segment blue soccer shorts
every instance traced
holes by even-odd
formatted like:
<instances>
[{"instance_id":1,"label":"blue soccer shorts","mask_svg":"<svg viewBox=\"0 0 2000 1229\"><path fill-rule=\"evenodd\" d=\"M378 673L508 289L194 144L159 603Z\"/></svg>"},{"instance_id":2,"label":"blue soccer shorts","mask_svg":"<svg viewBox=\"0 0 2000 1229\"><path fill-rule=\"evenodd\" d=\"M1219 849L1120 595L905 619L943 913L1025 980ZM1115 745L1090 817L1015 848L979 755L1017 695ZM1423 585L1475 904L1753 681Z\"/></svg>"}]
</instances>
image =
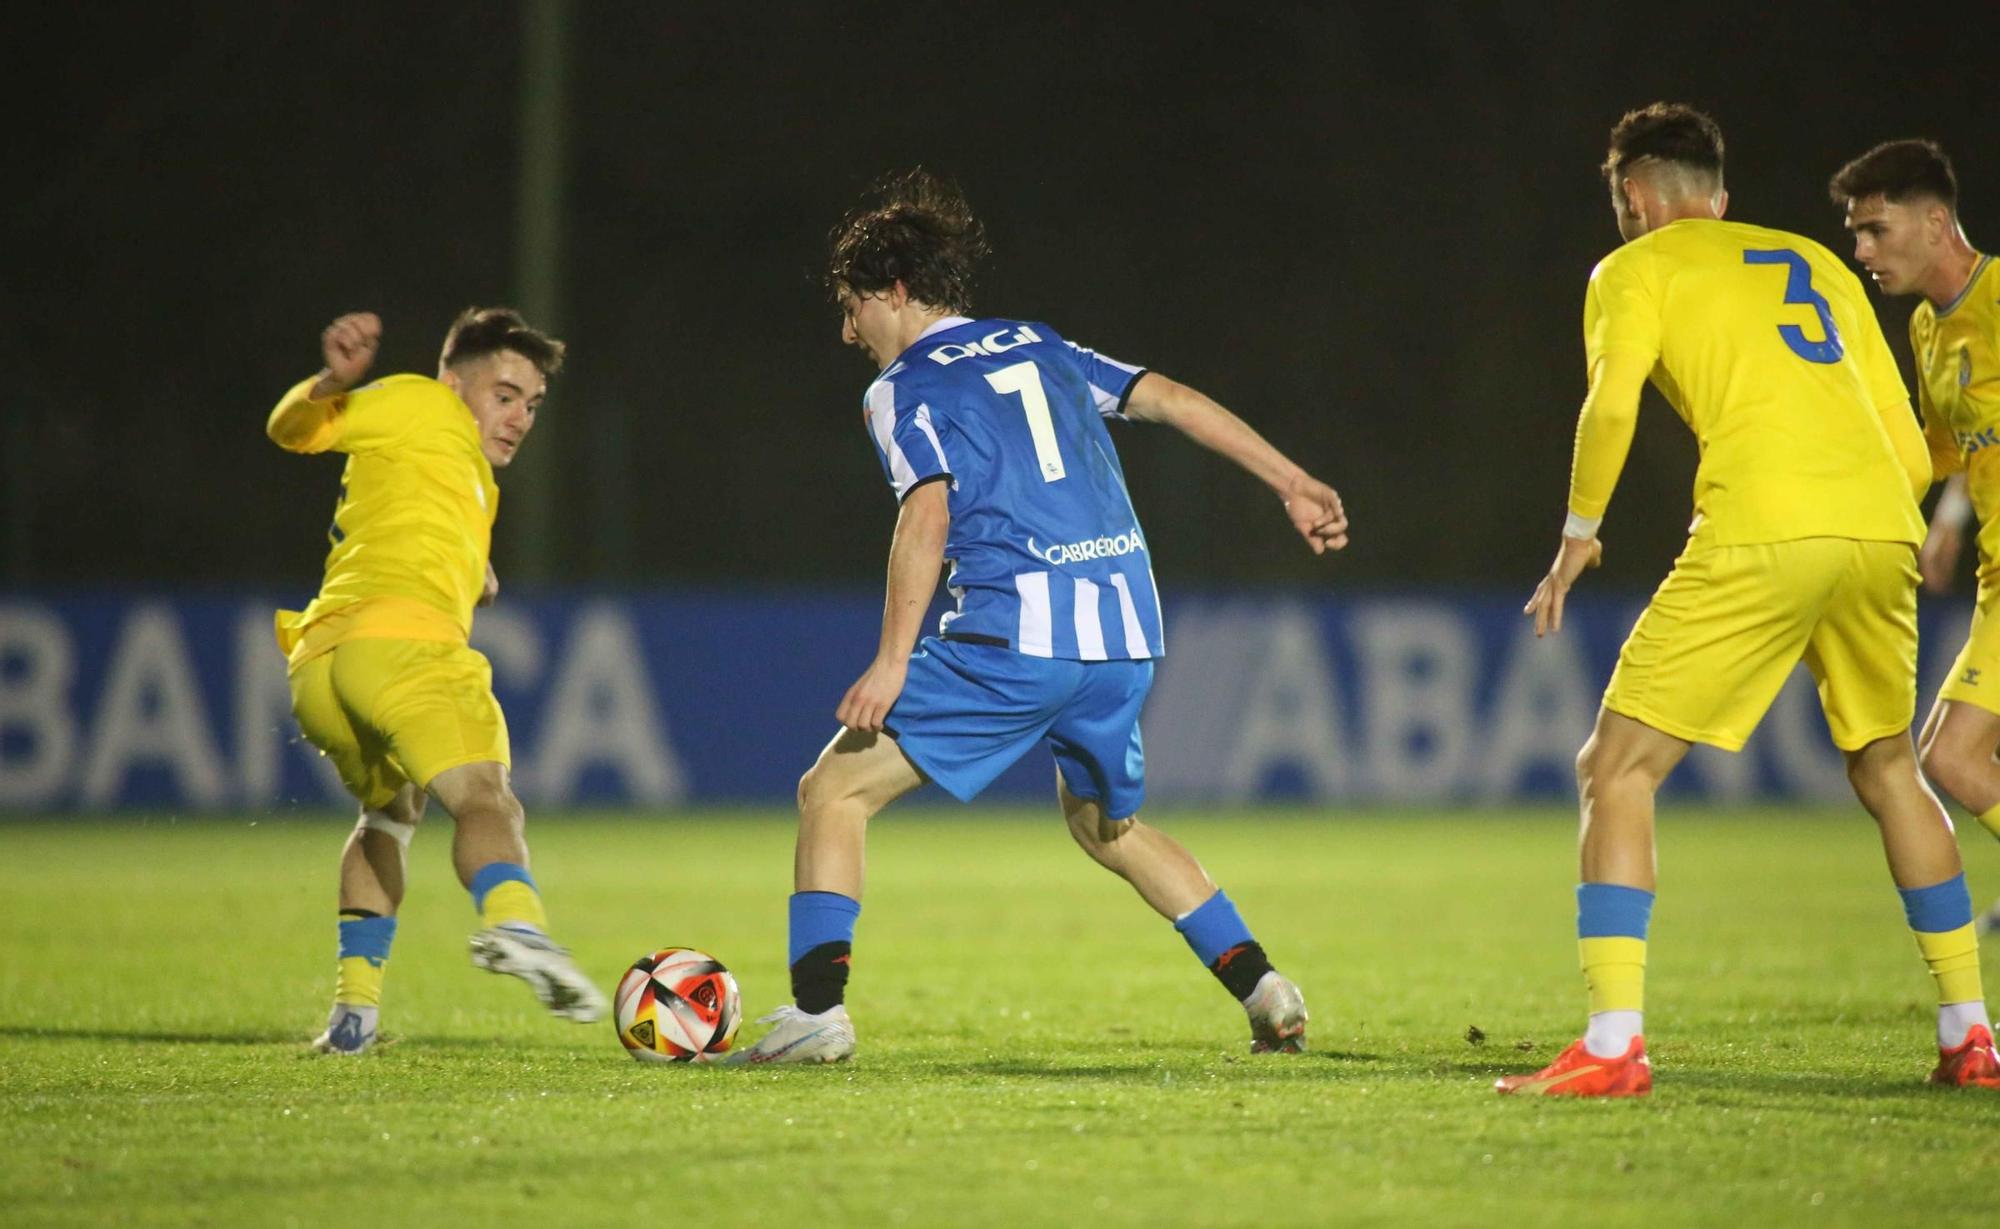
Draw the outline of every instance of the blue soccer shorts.
<instances>
[{"instance_id":1,"label":"blue soccer shorts","mask_svg":"<svg viewBox=\"0 0 2000 1229\"><path fill-rule=\"evenodd\" d=\"M905 686L887 719L887 728L907 757L924 773L960 801L969 801L1046 737L1070 793L1102 805L1110 819L1122 819L1137 813L1144 799L1144 756L1138 716L1155 672L1152 661L1117 660L1085 662L1030 656L996 645L926 637L911 656Z\"/></svg>"}]
</instances>

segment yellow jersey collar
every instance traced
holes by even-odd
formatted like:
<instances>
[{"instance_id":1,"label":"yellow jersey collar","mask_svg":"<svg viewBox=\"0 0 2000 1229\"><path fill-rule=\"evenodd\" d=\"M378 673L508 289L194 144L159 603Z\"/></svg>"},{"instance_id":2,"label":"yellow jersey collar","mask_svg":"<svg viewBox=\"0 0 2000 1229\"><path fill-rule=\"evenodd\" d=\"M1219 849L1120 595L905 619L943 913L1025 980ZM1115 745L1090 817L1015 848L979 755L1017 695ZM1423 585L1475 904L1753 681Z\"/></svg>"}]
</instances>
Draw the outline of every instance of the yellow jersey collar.
<instances>
[{"instance_id":1,"label":"yellow jersey collar","mask_svg":"<svg viewBox=\"0 0 2000 1229\"><path fill-rule=\"evenodd\" d=\"M1934 310L1936 318L1941 319L1947 316L1966 300L1980 280L1992 259L1991 255L1982 255L1961 291L1947 304Z\"/></svg>"}]
</instances>

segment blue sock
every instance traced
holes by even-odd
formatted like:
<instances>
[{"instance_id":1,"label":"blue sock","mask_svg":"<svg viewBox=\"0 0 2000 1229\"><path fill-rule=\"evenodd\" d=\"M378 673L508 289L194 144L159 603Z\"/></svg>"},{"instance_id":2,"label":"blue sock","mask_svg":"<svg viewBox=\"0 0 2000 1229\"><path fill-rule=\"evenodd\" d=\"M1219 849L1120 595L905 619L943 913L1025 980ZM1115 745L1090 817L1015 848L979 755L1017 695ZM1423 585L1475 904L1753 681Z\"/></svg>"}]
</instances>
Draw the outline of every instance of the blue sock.
<instances>
[{"instance_id":1,"label":"blue sock","mask_svg":"<svg viewBox=\"0 0 2000 1229\"><path fill-rule=\"evenodd\" d=\"M788 900L788 952L794 998L800 1010L816 1015L841 1003L851 966L852 939L861 904L852 898L828 891L795 892Z\"/></svg>"},{"instance_id":2,"label":"blue sock","mask_svg":"<svg viewBox=\"0 0 2000 1229\"><path fill-rule=\"evenodd\" d=\"M1978 940L1966 881L1963 872L1948 880L1922 888L1899 889L1911 930L1936 984L1941 1009L1961 1005L1977 1005L1962 1011L1940 1012L1940 1046L1957 1046L1970 1025L1984 1022L1984 996L1978 954Z\"/></svg>"},{"instance_id":3,"label":"blue sock","mask_svg":"<svg viewBox=\"0 0 2000 1229\"><path fill-rule=\"evenodd\" d=\"M543 933L547 932L547 918L534 880L525 867L513 863L495 862L481 867L474 875L468 887L476 910L481 914L483 924L490 927L505 927Z\"/></svg>"},{"instance_id":4,"label":"blue sock","mask_svg":"<svg viewBox=\"0 0 2000 1229\"><path fill-rule=\"evenodd\" d=\"M1212 966L1225 951L1240 944L1252 941L1253 937L1234 905L1222 890L1218 890L1199 907L1175 920L1174 925L1204 966Z\"/></svg>"},{"instance_id":5,"label":"blue sock","mask_svg":"<svg viewBox=\"0 0 2000 1229\"><path fill-rule=\"evenodd\" d=\"M1899 888L1898 892L1903 902L1909 927L1915 932L1932 933L1950 932L1972 923L1973 919L1969 890L1963 872L1948 880L1926 887L1909 889Z\"/></svg>"},{"instance_id":6,"label":"blue sock","mask_svg":"<svg viewBox=\"0 0 2000 1229\"><path fill-rule=\"evenodd\" d=\"M398 921L395 916L364 915L358 910L343 912L338 923L338 956L342 959L362 957L379 966L388 960Z\"/></svg>"},{"instance_id":7,"label":"blue sock","mask_svg":"<svg viewBox=\"0 0 2000 1229\"><path fill-rule=\"evenodd\" d=\"M1220 889L1206 901L1173 923L1197 957L1239 1001L1248 998L1265 973L1272 971L1272 965L1233 904Z\"/></svg>"},{"instance_id":8,"label":"blue sock","mask_svg":"<svg viewBox=\"0 0 2000 1229\"><path fill-rule=\"evenodd\" d=\"M1623 937L1646 940L1655 894L1647 890L1618 884L1584 882L1576 888L1578 908L1578 938Z\"/></svg>"},{"instance_id":9,"label":"blue sock","mask_svg":"<svg viewBox=\"0 0 2000 1229\"><path fill-rule=\"evenodd\" d=\"M338 919L338 952L335 1002L360 1006L379 1007L386 966L396 929L396 917L376 915L362 910L343 910Z\"/></svg>"},{"instance_id":10,"label":"blue sock","mask_svg":"<svg viewBox=\"0 0 2000 1229\"><path fill-rule=\"evenodd\" d=\"M1648 927L1655 894L1648 890L1612 883L1584 882L1576 887L1579 960L1586 980L1591 1020L1584 1040L1587 1051L1599 1057L1614 1057L1626 1053L1642 1028Z\"/></svg>"}]
</instances>

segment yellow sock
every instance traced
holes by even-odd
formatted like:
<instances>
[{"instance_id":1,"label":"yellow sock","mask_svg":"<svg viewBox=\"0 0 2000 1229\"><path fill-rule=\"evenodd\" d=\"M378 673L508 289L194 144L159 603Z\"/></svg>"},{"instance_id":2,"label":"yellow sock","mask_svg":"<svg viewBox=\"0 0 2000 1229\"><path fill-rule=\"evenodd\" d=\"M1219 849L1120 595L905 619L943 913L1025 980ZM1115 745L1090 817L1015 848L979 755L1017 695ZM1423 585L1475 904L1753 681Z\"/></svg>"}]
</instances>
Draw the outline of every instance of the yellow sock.
<instances>
[{"instance_id":1,"label":"yellow sock","mask_svg":"<svg viewBox=\"0 0 2000 1229\"><path fill-rule=\"evenodd\" d=\"M1937 985L1940 1003L1946 1004L1984 1001L1975 926L1969 923L1954 930L1943 932L1913 931L1920 951Z\"/></svg>"},{"instance_id":2,"label":"yellow sock","mask_svg":"<svg viewBox=\"0 0 2000 1229\"><path fill-rule=\"evenodd\" d=\"M516 864L496 862L483 867L474 875L470 889L484 926L491 927L510 924L527 926L539 931L547 931L547 919L536 885L526 869Z\"/></svg>"},{"instance_id":3,"label":"yellow sock","mask_svg":"<svg viewBox=\"0 0 2000 1229\"><path fill-rule=\"evenodd\" d=\"M482 922L487 926L497 926L505 924L524 924L545 932L547 928L546 914L538 893L533 886L516 882L508 882L499 885L487 894L481 909Z\"/></svg>"},{"instance_id":4,"label":"yellow sock","mask_svg":"<svg viewBox=\"0 0 2000 1229\"><path fill-rule=\"evenodd\" d=\"M339 953L335 1002L379 1007L388 956L395 932L396 920L393 916L384 917L357 910L342 911L339 918Z\"/></svg>"},{"instance_id":5,"label":"yellow sock","mask_svg":"<svg viewBox=\"0 0 2000 1229\"><path fill-rule=\"evenodd\" d=\"M1643 1011L1646 940L1623 936L1589 937L1579 939L1579 953L1589 992L1589 1011L1593 1014L1608 1011Z\"/></svg>"},{"instance_id":6,"label":"yellow sock","mask_svg":"<svg viewBox=\"0 0 2000 1229\"><path fill-rule=\"evenodd\" d=\"M338 963L335 1002L379 1007L384 977L385 965L362 957L344 957Z\"/></svg>"}]
</instances>

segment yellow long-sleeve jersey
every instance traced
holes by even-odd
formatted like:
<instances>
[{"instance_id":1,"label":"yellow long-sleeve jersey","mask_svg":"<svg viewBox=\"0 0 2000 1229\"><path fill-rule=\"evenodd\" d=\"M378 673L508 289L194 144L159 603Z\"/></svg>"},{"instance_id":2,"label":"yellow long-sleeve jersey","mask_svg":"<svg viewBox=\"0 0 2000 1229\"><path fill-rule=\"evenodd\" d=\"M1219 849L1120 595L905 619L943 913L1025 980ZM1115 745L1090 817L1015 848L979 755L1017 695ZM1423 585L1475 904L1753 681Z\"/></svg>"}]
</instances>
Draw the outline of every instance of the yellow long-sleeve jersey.
<instances>
[{"instance_id":1,"label":"yellow long-sleeve jersey","mask_svg":"<svg viewBox=\"0 0 2000 1229\"><path fill-rule=\"evenodd\" d=\"M268 417L267 434L283 448L300 454L335 450L348 454L329 538L331 545L319 594L303 613L280 611L277 636L293 667L347 640L364 637L465 642L483 586L499 492L469 409L448 386L427 377L396 374L326 401L310 399L317 378L305 380L288 392Z\"/></svg>"},{"instance_id":2,"label":"yellow long-sleeve jersey","mask_svg":"<svg viewBox=\"0 0 2000 1229\"><path fill-rule=\"evenodd\" d=\"M1593 390L1579 424L1570 498L1572 515L1590 520L1603 516L1629 446L1642 378L1649 377L1695 434L1701 454L1694 492L1694 541L1741 546L1821 536L1918 543L1925 532L1915 495L1929 484L1931 465L1896 364L1858 280L1831 252L1809 238L1773 229L1716 220L1679 220L1625 245L1599 263L1590 280L1583 316Z\"/></svg>"},{"instance_id":3,"label":"yellow long-sleeve jersey","mask_svg":"<svg viewBox=\"0 0 2000 1229\"><path fill-rule=\"evenodd\" d=\"M1940 476L1963 469L1967 476L1966 486L1978 520L1979 577L1985 585L2000 568L2000 263L1983 256L1966 286L1955 300L1940 309L1924 299L1914 311L1908 327L1918 370L1918 397L1933 461Z\"/></svg>"}]
</instances>

